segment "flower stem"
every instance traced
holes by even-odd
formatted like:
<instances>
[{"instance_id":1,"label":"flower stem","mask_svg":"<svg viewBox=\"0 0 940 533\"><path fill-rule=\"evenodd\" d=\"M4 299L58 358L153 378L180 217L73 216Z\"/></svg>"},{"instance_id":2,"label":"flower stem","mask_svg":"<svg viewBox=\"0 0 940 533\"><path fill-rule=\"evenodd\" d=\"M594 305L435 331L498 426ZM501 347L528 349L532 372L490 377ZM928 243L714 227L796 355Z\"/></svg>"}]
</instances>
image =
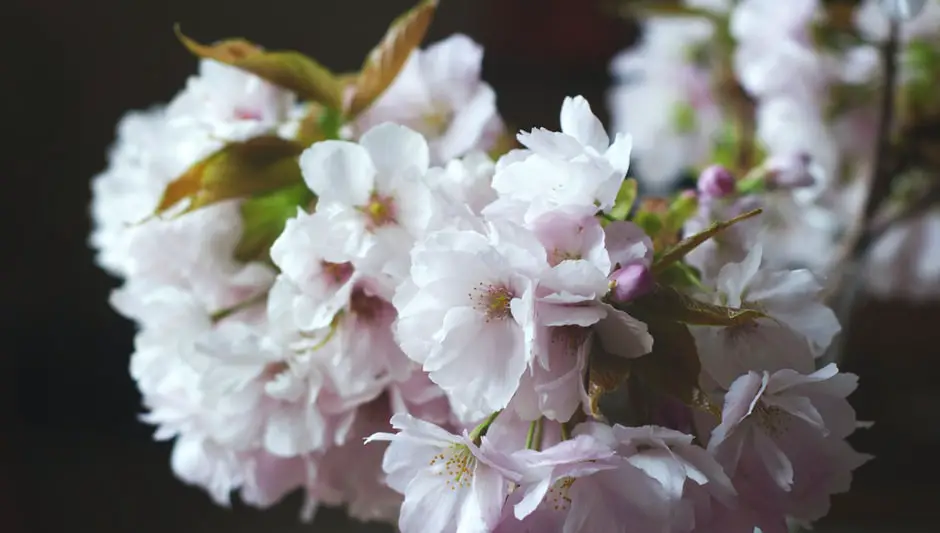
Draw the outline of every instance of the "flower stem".
<instances>
[{"instance_id":1,"label":"flower stem","mask_svg":"<svg viewBox=\"0 0 940 533\"><path fill-rule=\"evenodd\" d=\"M538 422L539 421L535 420L530 423L526 439L525 448L528 449L534 449L534 442L536 430Z\"/></svg>"},{"instance_id":2,"label":"flower stem","mask_svg":"<svg viewBox=\"0 0 940 533\"><path fill-rule=\"evenodd\" d=\"M490 415L482 422L477 426L474 429L469 435L471 440L476 444L480 444L482 438L486 433L491 425L503 410L498 410Z\"/></svg>"},{"instance_id":3,"label":"flower stem","mask_svg":"<svg viewBox=\"0 0 940 533\"><path fill-rule=\"evenodd\" d=\"M536 426L533 445L535 450L540 451L542 446L543 427L544 423L544 418L539 418L536 422Z\"/></svg>"},{"instance_id":4,"label":"flower stem","mask_svg":"<svg viewBox=\"0 0 940 533\"><path fill-rule=\"evenodd\" d=\"M209 317L214 324L236 313L251 307L266 300L269 291L265 290L243 301L228 308L222 309L212 313Z\"/></svg>"},{"instance_id":5,"label":"flower stem","mask_svg":"<svg viewBox=\"0 0 940 533\"><path fill-rule=\"evenodd\" d=\"M571 438L570 430L567 422L561 424L561 438L563 441L568 440L572 439Z\"/></svg>"}]
</instances>

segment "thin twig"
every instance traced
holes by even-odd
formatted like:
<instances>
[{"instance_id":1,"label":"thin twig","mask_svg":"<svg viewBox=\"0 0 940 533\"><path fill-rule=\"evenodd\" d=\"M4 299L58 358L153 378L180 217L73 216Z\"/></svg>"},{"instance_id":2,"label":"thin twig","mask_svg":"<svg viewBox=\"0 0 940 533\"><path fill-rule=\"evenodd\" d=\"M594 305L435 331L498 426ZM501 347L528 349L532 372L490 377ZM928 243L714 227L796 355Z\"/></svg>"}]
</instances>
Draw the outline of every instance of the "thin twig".
<instances>
[{"instance_id":1,"label":"thin twig","mask_svg":"<svg viewBox=\"0 0 940 533\"><path fill-rule=\"evenodd\" d=\"M881 49L882 63L884 67L884 84L879 104L879 120L869 193L854 235L836 264L828 299L838 318L844 325L841 342L833 344L825 359L831 361L844 356L840 351L849 334L851 316L862 288L862 261L869 248L884 229L874 223L877 214L890 195L895 172L892 166L891 152L894 139L894 112L898 65L897 60L899 45L899 23L891 20L888 39Z\"/></svg>"}]
</instances>

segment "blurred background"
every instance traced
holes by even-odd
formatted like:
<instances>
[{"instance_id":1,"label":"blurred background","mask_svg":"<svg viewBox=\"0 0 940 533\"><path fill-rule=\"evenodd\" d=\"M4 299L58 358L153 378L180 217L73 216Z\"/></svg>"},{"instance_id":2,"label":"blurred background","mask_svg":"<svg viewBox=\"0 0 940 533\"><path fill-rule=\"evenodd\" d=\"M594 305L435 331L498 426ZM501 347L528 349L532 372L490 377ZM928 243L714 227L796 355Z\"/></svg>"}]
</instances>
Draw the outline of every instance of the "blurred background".
<instances>
[{"instance_id":1,"label":"blurred background","mask_svg":"<svg viewBox=\"0 0 940 533\"><path fill-rule=\"evenodd\" d=\"M102 170L117 120L124 112L169 100L195 69L197 61L178 44L171 30L176 21L193 37L204 42L240 35L271 48L298 49L338 71L354 70L393 17L411 5L413 0L198 0L125 1L115 0L4 0L3 119L12 140L3 146L4 193L2 197L3 276L1 286L4 353L0 362L0 532L46 533L74 529L108 532L368 531L373 529L344 522L340 512L322 511L313 527L298 524L299 498L292 498L270 511L217 508L205 494L174 479L169 467L169 446L151 441L151 428L137 422L141 404L127 369L134 328L110 310L106 298L116 283L95 266L86 244L90 177ZM831 515L819 530L884 532L937 531L940 463L940 308L913 307L891 302L873 302L858 311L857 338L849 339L847 369L861 374L861 387L853 398L860 417L876 424L855 437L856 448L879 457L858 472L853 492L836 498ZM636 39L637 25L607 14L597 0L444 0L431 30L429 42L458 31L468 34L486 46L484 77L497 89L501 114L517 128L556 127L563 96L584 94L602 117L609 59Z\"/></svg>"}]
</instances>

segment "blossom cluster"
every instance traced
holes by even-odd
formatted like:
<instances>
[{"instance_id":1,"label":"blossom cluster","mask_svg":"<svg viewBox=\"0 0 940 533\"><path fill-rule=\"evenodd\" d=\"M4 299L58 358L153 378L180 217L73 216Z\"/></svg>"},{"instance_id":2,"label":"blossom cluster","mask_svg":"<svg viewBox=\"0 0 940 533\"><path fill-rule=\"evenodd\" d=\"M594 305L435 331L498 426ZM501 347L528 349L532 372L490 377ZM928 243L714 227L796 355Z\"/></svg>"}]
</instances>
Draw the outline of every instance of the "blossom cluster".
<instances>
[{"instance_id":1,"label":"blossom cluster","mask_svg":"<svg viewBox=\"0 0 940 533\"><path fill-rule=\"evenodd\" d=\"M298 489L305 493L304 517L311 518L319 505L344 506L355 519L395 522L402 532L551 531L784 532L789 520L807 524L827 514L830 495L848 490L853 470L868 460L845 442L859 424L847 400L858 378L815 363L841 329L832 311L820 301L821 286L812 271L774 268L760 243L708 275L692 266L694 255L741 230L760 210L742 211L680 239L680 232L729 186L718 168L698 192L635 205L636 183L627 179L634 137L609 134L582 96L563 100L558 131L538 128L518 133L515 148L507 150L493 89L480 79L481 47L458 35L421 50L403 46L436 3L425 1L393 27L359 77L332 100L331 77L304 84L275 75L278 56L251 48L265 70L241 65L245 44L187 45L202 55L199 71L169 105L124 117L108 169L94 180L92 243L101 266L123 280L111 304L138 325L130 368L158 439L174 440L171 464L176 475L226 505L235 491L248 504L267 508ZM377 78L386 86L365 105L355 104Z\"/></svg>"},{"instance_id":2,"label":"blossom cluster","mask_svg":"<svg viewBox=\"0 0 940 533\"><path fill-rule=\"evenodd\" d=\"M724 246L719 258L709 252L700 254L695 265L714 274L724 260L741 260L754 241L764 242L768 261L779 266L805 266L824 276L841 267L834 249L851 246L850 238L858 234L877 153L880 85L898 83L900 130L914 131L934 114L921 104L937 100L929 90L940 70L940 1L865 0L855 9L814 0L680 0L678 12L647 17L642 43L615 58L610 69L618 81L608 97L616 129L637 137L638 177L652 193L669 189L685 172L700 173L719 161L736 180L737 186L721 190L722 201L710 203L688 231L697 231L701 224L760 205L767 216ZM940 276L936 258L940 244L940 211L933 207L896 224L880 235L861 262L865 265L864 285L875 294L919 299L938 295ZM912 13L899 27L898 78L887 82L879 50L888 37L891 12ZM906 167L893 170L898 181L916 183L940 170L903 155ZM924 190L901 184L885 208L889 211L915 199ZM914 134L900 134L900 142L916 143Z\"/></svg>"}]
</instances>

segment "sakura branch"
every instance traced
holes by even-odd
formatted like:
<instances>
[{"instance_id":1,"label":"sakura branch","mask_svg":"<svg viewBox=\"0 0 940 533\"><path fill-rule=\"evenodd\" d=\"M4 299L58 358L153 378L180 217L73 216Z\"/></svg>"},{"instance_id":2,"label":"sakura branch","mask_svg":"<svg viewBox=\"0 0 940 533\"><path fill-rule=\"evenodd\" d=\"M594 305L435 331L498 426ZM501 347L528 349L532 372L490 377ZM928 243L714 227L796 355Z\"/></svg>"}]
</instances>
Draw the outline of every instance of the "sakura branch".
<instances>
[{"instance_id":1,"label":"sakura branch","mask_svg":"<svg viewBox=\"0 0 940 533\"><path fill-rule=\"evenodd\" d=\"M463 35L419 48L438 4L425 0L396 20L357 73L340 75L298 51L269 51L242 39L205 45L178 33L186 48L199 57L199 71L168 105L124 117L106 170L94 179L92 243L101 266L123 281L111 298L114 308L139 326L129 364L157 439L174 441L170 467L182 481L203 488L222 506L235 497L264 509L296 490L305 495L302 517L311 520L320 506L342 506L355 519L396 524L403 533L555 531L781 533L789 522L811 523L827 514L831 495L846 491L853 471L869 459L844 442L859 424L846 398L856 388L856 377L816 363L842 328L810 270L781 268L781 248L762 233L787 209L806 210L797 198L814 183L812 162L799 150L775 153L752 166L743 180L727 165L707 166L695 191L639 198L637 181L627 178L635 148L654 146L660 137L608 132L583 96L560 101L560 130L505 131L493 89L479 77L483 48ZM762 139L761 120L737 122L734 140ZM672 112L660 99L637 103L635 113ZM757 76L739 84L773 93L780 89ZM733 161L748 162L765 148L755 143ZM741 101L761 119L763 97ZM746 17L724 36L749 34Z\"/></svg>"}]
</instances>

